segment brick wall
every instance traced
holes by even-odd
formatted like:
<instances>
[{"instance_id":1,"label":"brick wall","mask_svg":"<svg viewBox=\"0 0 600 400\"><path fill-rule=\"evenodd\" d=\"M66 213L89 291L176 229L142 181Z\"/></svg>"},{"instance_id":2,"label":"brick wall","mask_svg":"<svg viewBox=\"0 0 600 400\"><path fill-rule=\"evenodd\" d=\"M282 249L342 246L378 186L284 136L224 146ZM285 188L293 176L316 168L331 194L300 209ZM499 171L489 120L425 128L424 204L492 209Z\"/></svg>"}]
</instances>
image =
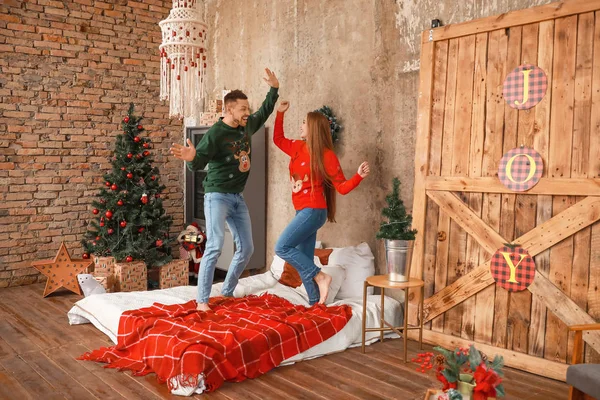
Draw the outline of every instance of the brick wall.
<instances>
[{"instance_id":1,"label":"brick wall","mask_svg":"<svg viewBox=\"0 0 600 400\"><path fill-rule=\"evenodd\" d=\"M168 15L172 1L84 0L3 0L0 4L0 287L28 284L44 279L29 265L33 259L53 258L63 240L73 256L80 257L83 252L79 242L92 216L90 203L102 184L102 174L110 169L109 157L129 102L135 102L138 115L144 116L143 124L154 144L154 156L161 172L161 180L167 187L164 198L167 213L174 218L173 233L181 231L183 222L183 194L182 163L167 155L169 144L182 138L181 121L168 119L168 107L159 100L159 66L158 47L161 37L158 22Z\"/></svg>"}]
</instances>

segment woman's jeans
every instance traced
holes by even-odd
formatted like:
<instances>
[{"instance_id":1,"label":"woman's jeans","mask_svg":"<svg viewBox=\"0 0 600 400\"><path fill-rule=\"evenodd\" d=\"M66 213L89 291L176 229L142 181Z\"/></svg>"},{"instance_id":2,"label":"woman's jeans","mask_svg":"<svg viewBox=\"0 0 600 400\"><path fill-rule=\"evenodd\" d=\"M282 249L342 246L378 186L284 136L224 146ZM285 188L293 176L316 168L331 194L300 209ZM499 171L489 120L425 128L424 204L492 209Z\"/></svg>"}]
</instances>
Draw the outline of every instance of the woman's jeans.
<instances>
[{"instance_id":1,"label":"woman's jeans","mask_svg":"<svg viewBox=\"0 0 600 400\"><path fill-rule=\"evenodd\" d=\"M224 242L225 224L229 227L235 242L235 252L222 287L222 296L232 296L241 274L250 260L254 250L252 235L250 215L242 194L217 193L211 192L205 194L204 200L206 223L206 230L207 240L204 254L202 258L198 275L198 294L197 299L198 303L208 303L214 277L214 272L217 261L221 253Z\"/></svg>"},{"instance_id":2,"label":"woman's jeans","mask_svg":"<svg viewBox=\"0 0 600 400\"><path fill-rule=\"evenodd\" d=\"M294 267L299 273L309 297L309 304L312 305L319 301L320 297L319 289L314 279L316 275L320 272L320 268L315 265L314 260L314 253L316 241L317 230L325 224L327 217L327 209L306 208L296 212L294 218L282 233L277 242L275 248L275 253L281 258Z\"/></svg>"}]
</instances>

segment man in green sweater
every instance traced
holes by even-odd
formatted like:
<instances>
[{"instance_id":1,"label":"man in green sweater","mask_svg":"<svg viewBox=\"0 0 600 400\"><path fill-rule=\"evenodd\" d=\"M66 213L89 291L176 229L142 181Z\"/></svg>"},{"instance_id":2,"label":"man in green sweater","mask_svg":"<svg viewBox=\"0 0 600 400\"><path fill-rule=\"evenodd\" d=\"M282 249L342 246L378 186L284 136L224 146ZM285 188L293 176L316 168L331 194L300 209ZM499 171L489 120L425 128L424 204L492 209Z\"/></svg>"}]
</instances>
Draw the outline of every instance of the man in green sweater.
<instances>
[{"instance_id":1,"label":"man in green sweater","mask_svg":"<svg viewBox=\"0 0 600 400\"><path fill-rule=\"evenodd\" d=\"M274 73L266 69L267 78L263 78L271 88L259 110L255 114L250 114L247 96L239 90L234 90L225 96L224 101L225 116L210 128L195 148L188 138L186 147L175 143L170 151L176 158L185 160L188 168L193 171L203 169L208 164L207 176L204 181L205 194L204 203L207 241L198 276L198 310L205 311L210 310L208 303L214 276L215 266L223 248L225 223L227 223L236 245L236 250L222 287L222 296L232 296L241 274L249 261L254 249L252 237L251 222L247 206L242 195L251 168L251 137L266 121L274 109L278 96L279 82Z\"/></svg>"}]
</instances>

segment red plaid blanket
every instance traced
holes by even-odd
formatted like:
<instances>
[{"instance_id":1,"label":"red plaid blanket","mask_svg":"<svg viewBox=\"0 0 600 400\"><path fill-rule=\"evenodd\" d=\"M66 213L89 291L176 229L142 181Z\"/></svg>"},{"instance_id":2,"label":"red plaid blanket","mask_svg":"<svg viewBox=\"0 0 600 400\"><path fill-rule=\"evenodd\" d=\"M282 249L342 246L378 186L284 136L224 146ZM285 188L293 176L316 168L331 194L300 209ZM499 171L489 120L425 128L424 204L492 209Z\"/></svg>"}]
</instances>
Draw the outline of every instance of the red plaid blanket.
<instances>
[{"instance_id":1,"label":"red plaid blanket","mask_svg":"<svg viewBox=\"0 0 600 400\"><path fill-rule=\"evenodd\" d=\"M174 305L154 304L150 307L123 312L119 323L118 344L112 347L102 348L82 355L79 359L109 363L104 367L131 370L134 375L144 375L154 372L160 382L166 382L171 390L181 385L188 387L198 385L197 375L204 374L205 391L213 391L222 385L224 381L241 381L247 378L254 378L274 368L284 360L326 340L342 329L353 315L350 306L326 307L322 305L316 305L309 308L292 304L286 300L271 294L241 298L216 297L210 300L212 312L197 312L195 301Z\"/></svg>"}]
</instances>

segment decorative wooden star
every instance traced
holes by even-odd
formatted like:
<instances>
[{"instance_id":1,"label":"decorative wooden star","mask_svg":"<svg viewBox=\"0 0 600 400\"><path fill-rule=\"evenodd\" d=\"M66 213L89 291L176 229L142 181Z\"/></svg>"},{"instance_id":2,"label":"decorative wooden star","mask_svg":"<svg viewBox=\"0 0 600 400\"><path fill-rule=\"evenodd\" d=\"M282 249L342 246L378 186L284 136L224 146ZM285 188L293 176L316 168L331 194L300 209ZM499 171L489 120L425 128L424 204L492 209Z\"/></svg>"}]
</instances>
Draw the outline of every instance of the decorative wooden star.
<instances>
[{"instance_id":1,"label":"decorative wooden star","mask_svg":"<svg viewBox=\"0 0 600 400\"><path fill-rule=\"evenodd\" d=\"M92 260L80 259L71 259L66 247L63 242L60 247L57 254L53 260L41 260L32 263L32 266L43 274L48 278L44 292L43 298L60 288L63 287L77 294L81 295L81 290L77 280L77 275L85 271L93 262Z\"/></svg>"}]
</instances>

